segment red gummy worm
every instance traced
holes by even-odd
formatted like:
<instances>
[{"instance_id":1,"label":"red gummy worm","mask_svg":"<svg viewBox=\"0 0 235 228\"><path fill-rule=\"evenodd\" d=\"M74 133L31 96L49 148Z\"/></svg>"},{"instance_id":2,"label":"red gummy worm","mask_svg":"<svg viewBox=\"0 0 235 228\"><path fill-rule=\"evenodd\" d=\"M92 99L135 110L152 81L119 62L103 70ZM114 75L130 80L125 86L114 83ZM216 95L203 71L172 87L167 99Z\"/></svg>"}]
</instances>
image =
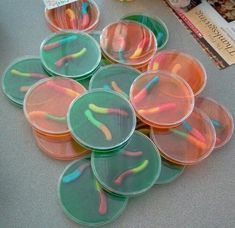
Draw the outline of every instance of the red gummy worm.
<instances>
[{"instance_id":1,"label":"red gummy worm","mask_svg":"<svg viewBox=\"0 0 235 228\"><path fill-rule=\"evenodd\" d=\"M118 185L120 185L125 177L128 176L128 175L133 173L134 172L130 169L124 172L115 179L114 183Z\"/></svg>"},{"instance_id":2,"label":"red gummy worm","mask_svg":"<svg viewBox=\"0 0 235 228\"><path fill-rule=\"evenodd\" d=\"M101 189L99 192L100 201L99 206L99 212L101 215L105 215L107 212L107 202L105 194L103 190Z\"/></svg>"},{"instance_id":3,"label":"red gummy worm","mask_svg":"<svg viewBox=\"0 0 235 228\"><path fill-rule=\"evenodd\" d=\"M134 157L142 156L144 153L141 151L131 152L133 151L127 151L125 150L123 154L127 156Z\"/></svg>"}]
</instances>

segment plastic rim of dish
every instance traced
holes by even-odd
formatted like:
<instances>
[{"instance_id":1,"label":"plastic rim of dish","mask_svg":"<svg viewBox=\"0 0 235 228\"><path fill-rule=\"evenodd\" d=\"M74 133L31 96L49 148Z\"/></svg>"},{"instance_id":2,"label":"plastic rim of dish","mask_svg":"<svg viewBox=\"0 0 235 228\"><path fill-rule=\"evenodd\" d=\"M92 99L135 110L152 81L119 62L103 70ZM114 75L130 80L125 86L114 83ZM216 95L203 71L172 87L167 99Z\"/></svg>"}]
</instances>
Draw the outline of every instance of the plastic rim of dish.
<instances>
[{"instance_id":1,"label":"plastic rim of dish","mask_svg":"<svg viewBox=\"0 0 235 228\"><path fill-rule=\"evenodd\" d=\"M147 71L138 76L134 81L130 89L130 101L134 108L136 112L137 117L143 122L148 125L153 126L157 128L167 128L174 127L178 125L188 118L192 112L194 107L194 103L195 101L193 92L191 88L185 80L178 76L165 71ZM133 92L134 88L136 85L136 83L144 77L148 77L148 75L151 75L152 79L148 80L152 82L154 74L155 76L159 78L159 82L157 81L154 83L158 83L161 81L159 77L161 74L161 78L165 79L167 77L174 81L174 83L176 82L182 84L180 85L184 87L184 93L187 92L187 96L179 97L181 96L175 95L170 95L166 93L161 91L166 97L170 97L179 99L186 98L191 100L187 101L188 105L189 106L187 112L186 110L184 115L183 115L177 120L169 122L160 122L154 121L149 118L145 118L144 116L139 114L137 108L135 104L135 102L133 102ZM145 86L144 88L143 86L141 90L145 90ZM169 111L170 110L164 110L165 113ZM147 95L149 92L151 95L151 92L147 91ZM169 82L164 84L169 85ZM152 90L152 86L151 84L151 88ZM146 85L147 86L148 82ZM135 96L137 95L136 93ZM171 103L173 102L168 102Z\"/></svg>"},{"instance_id":2,"label":"plastic rim of dish","mask_svg":"<svg viewBox=\"0 0 235 228\"><path fill-rule=\"evenodd\" d=\"M49 14L49 11L52 11L45 8L44 14L47 22L50 28L53 32L63 32L74 31L73 29L72 28L68 29L64 29L60 27L54 23L53 23L48 14ZM76 31L90 32L94 30L97 26L100 18L100 11L98 6L95 1L91 0L88 0L88 2L92 4L97 12L96 19L93 23L93 24L88 27L87 28L82 30L76 29L75 31ZM75 2L79 2L81 0L79 0ZM51 9L54 10L59 10L57 9ZM74 4L72 3L71 3L69 4Z\"/></svg>"},{"instance_id":3,"label":"plastic rim of dish","mask_svg":"<svg viewBox=\"0 0 235 228\"><path fill-rule=\"evenodd\" d=\"M145 23L135 18L135 19L131 17L140 17L144 18L145 17L149 20L155 21L154 22L159 24L162 28L162 30L163 28L166 35L166 39L165 37L164 42L162 42L162 44L158 46L158 50L159 50L163 49L166 45L169 39L169 33L168 29L166 25L160 18L155 16L153 17L146 15L142 13L137 13L133 14L130 14L123 17L122 20L132 20L140 23L143 24L149 28L154 34L156 38L157 40L157 38L154 31L146 25L145 24Z\"/></svg>"},{"instance_id":4,"label":"plastic rim of dish","mask_svg":"<svg viewBox=\"0 0 235 228\"><path fill-rule=\"evenodd\" d=\"M158 137L160 136L156 136L154 132L157 131L159 132L160 129L155 129L151 126L150 137L156 145L159 150L161 154L166 160L178 165L182 165L185 166L190 165L194 165L200 162L206 158L210 155L214 148L216 139L216 135L215 130L208 116L203 112L196 108L195 107L193 112L189 118L190 118L194 115L198 115L199 114L203 119L203 123L207 125L206 127L208 128L206 134L202 136L205 136L210 137L210 144L209 146L200 140L199 139L199 134L203 135L200 131L202 127L202 125L200 129L200 130L191 126L192 127L190 132L187 132L188 128L183 127L183 123L175 128L167 129L166 129L160 134L158 132L158 135L164 135L164 133L166 137L169 136L169 132L173 134L175 130L179 132L183 132L181 130L177 130L181 127L185 129L185 134L183 135L178 135L183 137L181 138L187 140L188 140L189 135L195 139L194 142L190 140L191 144L197 149L195 153L199 154L199 156L193 158L189 158L189 150L191 154L191 156L195 156L196 155L192 155L192 148L187 148L188 151L184 152L185 153L181 152L173 155L172 151L175 153L176 150L172 150L170 152L164 147L163 143L160 143ZM203 143L207 146L206 150L198 152L199 148L199 143ZM178 139L174 146L178 146L180 148L179 140ZM173 143L170 143L169 138L167 141L167 145L171 145ZM195 130L200 133L198 133L192 132L193 129L197 129ZM185 139L186 135L187 133L187 139L186 137ZM188 118L187 121L188 123ZM173 129L174 131L171 130Z\"/></svg>"},{"instance_id":5,"label":"plastic rim of dish","mask_svg":"<svg viewBox=\"0 0 235 228\"><path fill-rule=\"evenodd\" d=\"M51 81L58 80L65 81L77 86L81 91L81 93L87 92L86 91L86 89L79 83L74 80L66 78L60 77L53 77L49 78L43 79L36 83L30 88L25 97L24 102L23 108L24 114L26 118L32 127L34 129L38 132L42 134L48 135L54 137L67 136L71 133L70 132L68 128L57 132L55 132L49 129L45 129L44 127L38 126L38 124L32 122L30 119L28 112L29 111L28 109L27 100L38 86L40 86L46 83L48 82L46 81ZM67 121L65 122L66 126L67 126ZM71 103L74 98L72 99L71 97ZM52 90L48 88L48 90L49 90L51 91ZM44 102L40 103L38 104L44 104L42 103ZM49 101L51 101L50 99L49 97ZM79 92L77 91L76 91L74 92ZM39 111L37 110L36 110L34 111Z\"/></svg>"},{"instance_id":6,"label":"plastic rim of dish","mask_svg":"<svg viewBox=\"0 0 235 228\"><path fill-rule=\"evenodd\" d=\"M179 74L175 73L176 74L180 77L181 77L189 84L193 91L195 96L199 95L204 89L207 83L207 74L205 68L201 62L196 58L186 53L182 52L178 50L172 49L174 50L162 50L154 55L154 56L150 61L147 68L148 71L152 71L154 69L152 69L157 57L163 54L175 54L177 53L185 58L191 59L193 61L197 64L203 73L203 82L200 87L200 88L195 91L194 90L193 86L191 86L189 82L185 79L184 78L184 77ZM167 71L169 70L161 69ZM161 70L160 68L159 70Z\"/></svg>"},{"instance_id":7,"label":"plastic rim of dish","mask_svg":"<svg viewBox=\"0 0 235 228\"><path fill-rule=\"evenodd\" d=\"M209 102L213 105L218 106L222 111L223 109L224 114L228 120L229 120L230 124L229 130L226 138L219 143L216 142L215 147L215 149L219 149L220 148L229 142L233 134L234 130L234 123L232 115L228 109L224 106L218 103L218 102L211 98L207 97L198 97L195 102L195 106L202 111L211 119L210 115L202 106L201 108L199 103L198 105L198 101L201 99L207 101L205 102ZM217 135L218 135L216 127L215 126L216 134ZM216 111L215 113L217 113ZM213 121L212 122L213 124Z\"/></svg>"},{"instance_id":8,"label":"plastic rim of dish","mask_svg":"<svg viewBox=\"0 0 235 228\"><path fill-rule=\"evenodd\" d=\"M123 96L118 93L113 91L109 91L101 89L94 89L90 91L88 91L77 98L73 100L73 101L70 105L69 110L67 114L67 118L68 126L73 138L80 144L86 148L97 151L104 152L112 151L117 149L120 148L124 147L132 135L135 129L136 121L135 111L129 101ZM132 125L133 125L126 136L125 135L125 139L120 142L119 143L117 139L115 144L111 144L107 146L101 145L103 146L97 145L90 145L90 143L85 141L79 136L77 134L74 129L75 124L73 123L72 122L72 116L71 112L72 112L76 104L79 100L84 99L84 97L93 95L96 93L106 93L106 98L105 102L107 102L107 94L108 94L117 98L127 105L128 108L131 113ZM106 135L103 135L104 140L105 139ZM88 100L92 102L95 100ZM87 106L87 110L89 110L88 105ZM98 131L101 131L100 127ZM104 115L106 114L102 114L100 115ZM94 115L95 113L92 112ZM128 114L130 114L129 111Z\"/></svg>"},{"instance_id":9,"label":"plastic rim of dish","mask_svg":"<svg viewBox=\"0 0 235 228\"><path fill-rule=\"evenodd\" d=\"M15 105L21 108L22 108L24 100L25 94L18 97L12 95L7 92L7 86L5 81L7 76L6 76L10 69L12 69L14 66L24 62L25 61L34 61L34 60L39 62L38 66L41 70L41 72L31 72L32 73L38 73L43 75L44 73L45 77L45 78L49 77L47 73L44 69L41 62L40 57L27 55L29 56L25 56L17 58L9 65L8 66L3 73L2 80L2 88L5 95L8 99L10 101ZM23 86L27 86L31 86L41 79L39 78L24 77L20 78L17 77L15 78L20 80L18 81L27 81L31 80L33 84L25 83L28 84ZM28 74L29 72L23 72L24 75L26 73ZM16 84L10 83L14 85ZM19 72L19 73L23 73L21 72ZM21 93L23 93L22 91Z\"/></svg>"},{"instance_id":10,"label":"plastic rim of dish","mask_svg":"<svg viewBox=\"0 0 235 228\"><path fill-rule=\"evenodd\" d=\"M98 43L97 42L92 36L84 32L74 32L73 30L70 32L58 33L54 33L49 36L41 43L40 50L40 57L43 65L47 72L49 72L49 74L54 75L60 76L68 78L76 79L80 78L81 80L86 78L90 76L99 66L101 62L101 50ZM96 63L94 63L92 68L86 72L74 75L70 75L58 72L58 71L51 69L51 68L46 62L43 56L45 54L43 48L46 43L47 45L47 42L52 40L53 38L61 36L67 36L65 35L79 36L83 36L89 39L93 43L96 48L97 54L97 59ZM54 41L57 42L58 42L58 40Z\"/></svg>"},{"instance_id":11,"label":"plastic rim of dish","mask_svg":"<svg viewBox=\"0 0 235 228\"><path fill-rule=\"evenodd\" d=\"M111 65L107 65L100 68L92 77L89 84L89 90L97 88L104 88L97 85L96 86L93 84L98 83L98 85L102 77L103 81L102 80L103 85L101 86L105 86L107 83L108 82L107 77L111 78L115 77L116 75L117 80L119 79L122 81L120 78L121 77L117 74L126 74L126 79L123 80L129 80L127 79L129 79L127 75L128 73L131 74L131 78L132 76L134 77L132 81L133 82L136 77L141 74L141 72L134 68L129 66L118 64L109 64ZM124 94L129 95L129 91L128 94L126 91L127 89L130 90L131 83L125 91L125 89L119 88L121 91L119 91L112 89L110 85L110 89L115 91L118 92L123 95ZM121 82L125 85L127 84L127 82L125 81L125 84L123 82ZM113 69L115 72L115 76L113 74ZM106 82L106 84L103 83ZM120 84L122 84L121 83L117 83ZM108 72L111 71L110 73ZM123 93L122 92L120 92L123 91Z\"/></svg>"},{"instance_id":12,"label":"plastic rim of dish","mask_svg":"<svg viewBox=\"0 0 235 228\"><path fill-rule=\"evenodd\" d=\"M135 131L132 137L128 143L125 147L117 151L115 151L111 154L101 154L93 152L91 156L91 164L94 175L101 184L107 191L112 192L117 195L122 196L130 197L135 196L142 194L151 188L156 182L160 175L161 167L161 157L158 149L151 139L142 133L137 131ZM113 181L122 180L116 186L108 180L101 174L102 172L98 170L98 164L96 164L96 160L98 162L102 160L104 158L104 162L101 164L99 166L105 170L104 175L106 171L109 179L112 172L109 167L112 169L115 162L120 161L119 166L123 167L123 163L124 165L126 160L130 161L126 163L127 167L115 175L112 179ZM143 184L143 180L148 179L144 186L140 187L137 189L127 190L128 187L126 182L129 175L132 180L128 183L132 183L135 187L137 182ZM148 145L148 148L144 151L137 149L137 151L131 151L133 147L136 148L136 143L143 147L143 140L145 146ZM134 182L133 178L136 179L137 174L143 175L145 171L145 176L140 177L140 181L136 180ZM125 152L133 154L143 152L143 155L124 155ZM146 168L148 168L151 163L151 170L146 175ZM126 174L128 175L123 174L135 169L139 171L135 172ZM131 168L129 165L132 161L135 165ZM120 184L123 184L123 188L120 187ZM143 139L142 143L139 143L142 141L139 139ZM149 179L152 174L151 180ZM139 162L133 160L135 159Z\"/></svg>"},{"instance_id":13,"label":"plastic rim of dish","mask_svg":"<svg viewBox=\"0 0 235 228\"><path fill-rule=\"evenodd\" d=\"M62 201L61 190L61 186L62 180L67 171L72 167L78 163L85 159L90 162L90 156L86 156L78 160L74 161L67 166L61 175L59 179L57 190L58 197L60 205L63 210L63 211L70 219L79 224L93 226L99 226L107 224L117 219L122 213L125 209L127 205L128 201L128 198L124 197L118 196L109 192L105 191L99 183L98 186L101 189L96 189L97 193L100 190L104 193L107 198L107 199L106 203L112 200L115 201L115 199L120 201L120 206L115 206L119 209L114 213L114 217L110 215L111 219L107 218L103 220L105 221L94 222L90 221L85 221L85 219L79 218L75 215L72 214L66 207ZM92 177L93 177L95 181L95 178L92 172L91 167L88 167L89 171L89 175L90 174L92 173ZM110 213L110 209L108 207L106 213ZM83 173L81 171L80 177L77 178L81 178ZM68 182L68 187L70 185L69 184L73 184ZM94 188L98 188L95 186L95 182L94 184ZM82 192L87 193L87 190ZM86 170L82 171L86 173ZM86 181L86 184L88 184L88 181ZM76 185L79 187L82 185ZM72 202L73 203L74 202L74 198ZM99 215L102 216L106 216L104 215ZM81 205L79 204L78 204L76 205Z\"/></svg>"},{"instance_id":14,"label":"plastic rim of dish","mask_svg":"<svg viewBox=\"0 0 235 228\"><path fill-rule=\"evenodd\" d=\"M140 23L135 21L123 20L124 21L119 21L112 23L108 24L102 31L100 37L100 46L103 52L104 56L108 58L108 60L109 60L114 63L118 63L135 67L139 67L144 66L150 61L156 52L157 50L157 41L154 34L153 33L148 27ZM104 42L105 36L109 28L117 24L128 24L126 23L133 24L134 24L139 27L146 30L150 35L153 40L154 40L153 44L153 50L151 50L152 54L149 54L148 58L145 59L136 63L133 61L125 62L121 60L117 59L116 59L109 54L103 47L102 42Z\"/></svg>"}]
</instances>

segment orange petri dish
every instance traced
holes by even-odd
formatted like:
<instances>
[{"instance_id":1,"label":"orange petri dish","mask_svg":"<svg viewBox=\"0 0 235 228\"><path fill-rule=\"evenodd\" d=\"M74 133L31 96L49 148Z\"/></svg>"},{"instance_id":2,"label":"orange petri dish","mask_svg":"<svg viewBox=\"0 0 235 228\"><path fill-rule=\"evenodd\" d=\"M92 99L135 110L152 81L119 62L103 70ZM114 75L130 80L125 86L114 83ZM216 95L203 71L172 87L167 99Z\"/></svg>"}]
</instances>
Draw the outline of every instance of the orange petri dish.
<instances>
[{"instance_id":1,"label":"orange petri dish","mask_svg":"<svg viewBox=\"0 0 235 228\"><path fill-rule=\"evenodd\" d=\"M59 160L72 160L80 158L90 153L90 151L86 149L79 144L73 140L71 136L63 140L57 140L49 138L45 136L34 130L33 129L33 134L37 145L44 153L52 158Z\"/></svg>"},{"instance_id":2,"label":"orange petri dish","mask_svg":"<svg viewBox=\"0 0 235 228\"><path fill-rule=\"evenodd\" d=\"M82 85L75 81L70 79L59 77L51 77L53 78L44 79L35 84L30 89L27 93L25 97L24 104L24 113L28 121L32 127L34 129L41 133L58 136L59 135L66 135L70 132L68 128L67 121L67 115L68 109L72 101L77 97L85 92L86 90Z\"/></svg>"},{"instance_id":3,"label":"orange petri dish","mask_svg":"<svg viewBox=\"0 0 235 228\"><path fill-rule=\"evenodd\" d=\"M180 125L175 128L165 129L166 130L157 129L152 127L151 130L150 136L157 146L161 152L162 156L166 159L174 163L181 165L193 165L199 162L208 157L214 148L215 143L216 139L216 135L215 130L208 116L198 109L195 108L191 115Z\"/></svg>"},{"instance_id":4,"label":"orange petri dish","mask_svg":"<svg viewBox=\"0 0 235 228\"><path fill-rule=\"evenodd\" d=\"M188 84L181 78L171 74L167 72L159 71L149 71L151 72L146 72L137 77L133 83L130 90L130 100L136 112L137 117L143 122L148 125L159 128L167 128L177 126L191 114L194 106L194 96L192 91Z\"/></svg>"},{"instance_id":5,"label":"orange petri dish","mask_svg":"<svg viewBox=\"0 0 235 228\"><path fill-rule=\"evenodd\" d=\"M145 26L139 23L132 21L120 21L107 25L103 30L100 37L100 42L101 48L105 56L109 59L114 62L134 66L142 66L146 64L154 55L157 50L157 41L152 31Z\"/></svg>"},{"instance_id":6,"label":"orange petri dish","mask_svg":"<svg viewBox=\"0 0 235 228\"><path fill-rule=\"evenodd\" d=\"M148 70L162 70L170 72L176 74L186 80L188 84L189 84L193 91L195 96L202 92L206 85L207 79L207 75L205 69L201 63L200 62L200 61L190 55L187 54L176 50L165 50L167 51L162 51L156 54L149 63L148 68Z\"/></svg>"},{"instance_id":7,"label":"orange petri dish","mask_svg":"<svg viewBox=\"0 0 235 228\"><path fill-rule=\"evenodd\" d=\"M77 1L67 4L63 6L48 10L49 9L45 9L45 17L48 25L51 30L55 32L61 31L76 30L80 31L89 32L93 31L96 28L99 21L100 16L100 12L98 7L95 1L91 0L87 0L85 1L81 0L77 0Z\"/></svg>"},{"instance_id":8,"label":"orange petri dish","mask_svg":"<svg viewBox=\"0 0 235 228\"><path fill-rule=\"evenodd\" d=\"M216 132L216 141L215 148L219 148L223 146L227 143L228 143L231 138L233 134L234 128L234 123L233 118L230 112L224 106L220 104L216 101L210 98L206 97L198 97L195 102L196 107L197 107L207 114L210 119L211 119L212 123L215 128Z\"/></svg>"}]
</instances>

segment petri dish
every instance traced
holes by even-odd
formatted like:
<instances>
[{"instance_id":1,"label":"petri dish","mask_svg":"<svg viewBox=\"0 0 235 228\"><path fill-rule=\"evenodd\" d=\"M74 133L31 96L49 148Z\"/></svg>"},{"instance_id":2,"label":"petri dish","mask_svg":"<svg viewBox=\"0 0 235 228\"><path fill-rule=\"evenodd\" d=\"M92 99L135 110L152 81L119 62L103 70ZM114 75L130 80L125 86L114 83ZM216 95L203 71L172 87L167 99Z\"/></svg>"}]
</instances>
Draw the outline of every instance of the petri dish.
<instances>
[{"instance_id":1,"label":"petri dish","mask_svg":"<svg viewBox=\"0 0 235 228\"><path fill-rule=\"evenodd\" d=\"M195 102L195 106L205 112L211 120L214 127L216 131L216 141L215 148L220 148L229 142L233 134L234 129L234 125L233 118L231 114L227 108L220 104L216 101L208 97L198 97Z\"/></svg>"},{"instance_id":2,"label":"petri dish","mask_svg":"<svg viewBox=\"0 0 235 228\"><path fill-rule=\"evenodd\" d=\"M164 71L150 71L141 74L133 83L130 90L130 100L136 112L137 117L146 124L159 128L167 128L179 125L182 121L186 119L192 112L194 105L194 96L192 91L188 84L181 78Z\"/></svg>"},{"instance_id":3,"label":"petri dish","mask_svg":"<svg viewBox=\"0 0 235 228\"><path fill-rule=\"evenodd\" d=\"M149 63L148 68L148 70L161 70L169 72L176 74L184 79L189 84L193 91L195 96L201 93L205 87L206 85L207 79L207 75L204 67L199 60L192 56L188 54L175 50L163 50L165 51L158 52L152 59Z\"/></svg>"},{"instance_id":4,"label":"petri dish","mask_svg":"<svg viewBox=\"0 0 235 228\"><path fill-rule=\"evenodd\" d=\"M85 33L80 32L74 33L71 32L69 33L53 34L44 40L40 48L40 54L42 61L43 65L47 71L54 75L78 79L80 78L81 80L87 77L99 67L101 59L101 51L99 45L94 38L89 35Z\"/></svg>"},{"instance_id":5,"label":"petri dish","mask_svg":"<svg viewBox=\"0 0 235 228\"><path fill-rule=\"evenodd\" d=\"M46 78L48 78L48 74L46 72L43 68L42 63L39 57L30 56L27 56L16 59L7 68L3 74L2 79L2 85L3 91L4 93L11 102L21 107L23 106L23 103L26 92L28 91L31 86L41 79Z\"/></svg>"},{"instance_id":6,"label":"petri dish","mask_svg":"<svg viewBox=\"0 0 235 228\"><path fill-rule=\"evenodd\" d=\"M115 92L102 90L103 89L96 89L88 92L73 101L70 106L67 119L68 119L68 125L72 135L76 141L88 149L105 152L124 146L134 132L136 121L135 113L129 101L119 94Z\"/></svg>"},{"instance_id":7,"label":"petri dish","mask_svg":"<svg viewBox=\"0 0 235 228\"><path fill-rule=\"evenodd\" d=\"M210 155L214 148L215 143L216 139L215 130L210 120L207 115L206 115L198 109L195 108L191 115L180 125L174 128L166 129L157 129L152 127L151 130L150 136L160 151L161 155L167 160L173 163L181 165L192 165L196 164L206 158Z\"/></svg>"},{"instance_id":8,"label":"petri dish","mask_svg":"<svg viewBox=\"0 0 235 228\"><path fill-rule=\"evenodd\" d=\"M151 140L143 134L137 131L136 130L127 145L123 148L112 153L104 154L96 153L93 151L91 159L92 169L96 177L101 184L105 189L118 195L130 197L131 196L135 196L145 192L153 186L158 178L160 174L161 166L161 158L159 152L157 148Z\"/></svg>"},{"instance_id":9,"label":"petri dish","mask_svg":"<svg viewBox=\"0 0 235 228\"><path fill-rule=\"evenodd\" d=\"M102 187L96 179L93 174L92 170L90 166L90 158L91 157L87 156L72 163L68 165L62 174L59 181L58 188L58 192L60 204L64 212L69 218L75 222L80 224L92 226L103 225L111 222L118 218L124 210L128 202L128 198L124 197L117 196L106 191Z\"/></svg>"},{"instance_id":10,"label":"petri dish","mask_svg":"<svg viewBox=\"0 0 235 228\"><path fill-rule=\"evenodd\" d=\"M24 104L24 113L26 117L32 128L42 133L53 135L64 135L69 134L69 131L67 123L67 115L68 109L72 101L78 96L84 93L86 90L82 85L73 80L67 78L59 77L51 77L53 78L44 79L38 82L32 86L25 97Z\"/></svg>"}]
</instances>

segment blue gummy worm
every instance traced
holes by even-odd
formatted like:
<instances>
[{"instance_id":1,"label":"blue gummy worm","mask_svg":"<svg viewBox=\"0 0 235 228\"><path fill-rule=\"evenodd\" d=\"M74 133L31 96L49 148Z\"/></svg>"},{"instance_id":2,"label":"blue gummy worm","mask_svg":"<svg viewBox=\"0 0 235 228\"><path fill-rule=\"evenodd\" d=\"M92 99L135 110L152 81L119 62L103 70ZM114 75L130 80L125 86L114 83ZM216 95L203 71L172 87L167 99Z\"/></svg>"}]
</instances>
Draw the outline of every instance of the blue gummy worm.
<instances>
[{"instance_id":1,"label":"blue gummy worm","mask_svg":"<svg viewBox=\"0 0 235 228\"><path fill-rule=\"evenodd\" d=\"M66 37L59 41L61 43L59 44L64 44L68 42L76 40L78 37L75 35L71 35L73 36Z\"/></svg>"},{"instance_id":2,"label":"blue gummy worm","mask_svg":"<svg viewBox=\"0 0 235 228\"><path fill-rule=\"evenodd\" d=\"M158 46L162 46L161 45L163 42L163 38L164 36L162 32L160 32L157 34L157 38Z\"/></svg>"},{"instance_id":3,"label":"blue gummy worm","mask_svg":"<svg viewBox=\"0 0 235 228\"><path fill-rule=\"evenodd\" d=\"M155 76L154 75L153 79L148 82L145 87L148 92L149 92L149 89L150 91L152 87L159 81L159 77Z\"/></svg>"},{"instance_id":4,"label":"blue gummy worm","mask_svg":"<svg viewBox=\"0 0 235 228\"><path fill-rule=\"evenodd\" d=\"M212 119L213 120L211 120L214 127L219 128L221 127L221 125L220 121Z\"/></svg>"},{"instance_id":5,"label":"blue gummy worm","mask_svg":"<svg viewBox=\"0 0 235 228\"><path fill-rule=\"evenodd\" d=\"M183 121L183 123L182 124L185 129L189 131L192 131L192 127L187 121Z\"/></svg>"},{"instance_id":6,"label":"blue gummy worm","mask_svg":"<svg viewBox=\"0 0 235 228\"><path fill-rule=\"evenodd\" d=\"M87 14L88 12L88 6L89 6L88 2L83 2L82 5L82 9L81 7L82 14Z\"/></svg>"},{"instance_id":7,"label":"blue gummy worm","mask_svg":"<svg viewBox=\"0 0 235 228\"><path fill-rule=\"evenodd\" d=\"M81 174L80 170L76 169L78 170L76 170L73 172L63 177L62 181L64 182L62 183L69 183L77 179Z\"/></svg>"},{"instance_id":8,"label":"blue gummy worm","mask_svg":"<svg viewBox=\"0 0 235 228\"><path fill-rule=\"evenodd\" d=\"M106 84L106 85L103 86L103 89L108 91L112 91L113 90L109 87L110 86Z\"/></svg>"}]
</instances>

